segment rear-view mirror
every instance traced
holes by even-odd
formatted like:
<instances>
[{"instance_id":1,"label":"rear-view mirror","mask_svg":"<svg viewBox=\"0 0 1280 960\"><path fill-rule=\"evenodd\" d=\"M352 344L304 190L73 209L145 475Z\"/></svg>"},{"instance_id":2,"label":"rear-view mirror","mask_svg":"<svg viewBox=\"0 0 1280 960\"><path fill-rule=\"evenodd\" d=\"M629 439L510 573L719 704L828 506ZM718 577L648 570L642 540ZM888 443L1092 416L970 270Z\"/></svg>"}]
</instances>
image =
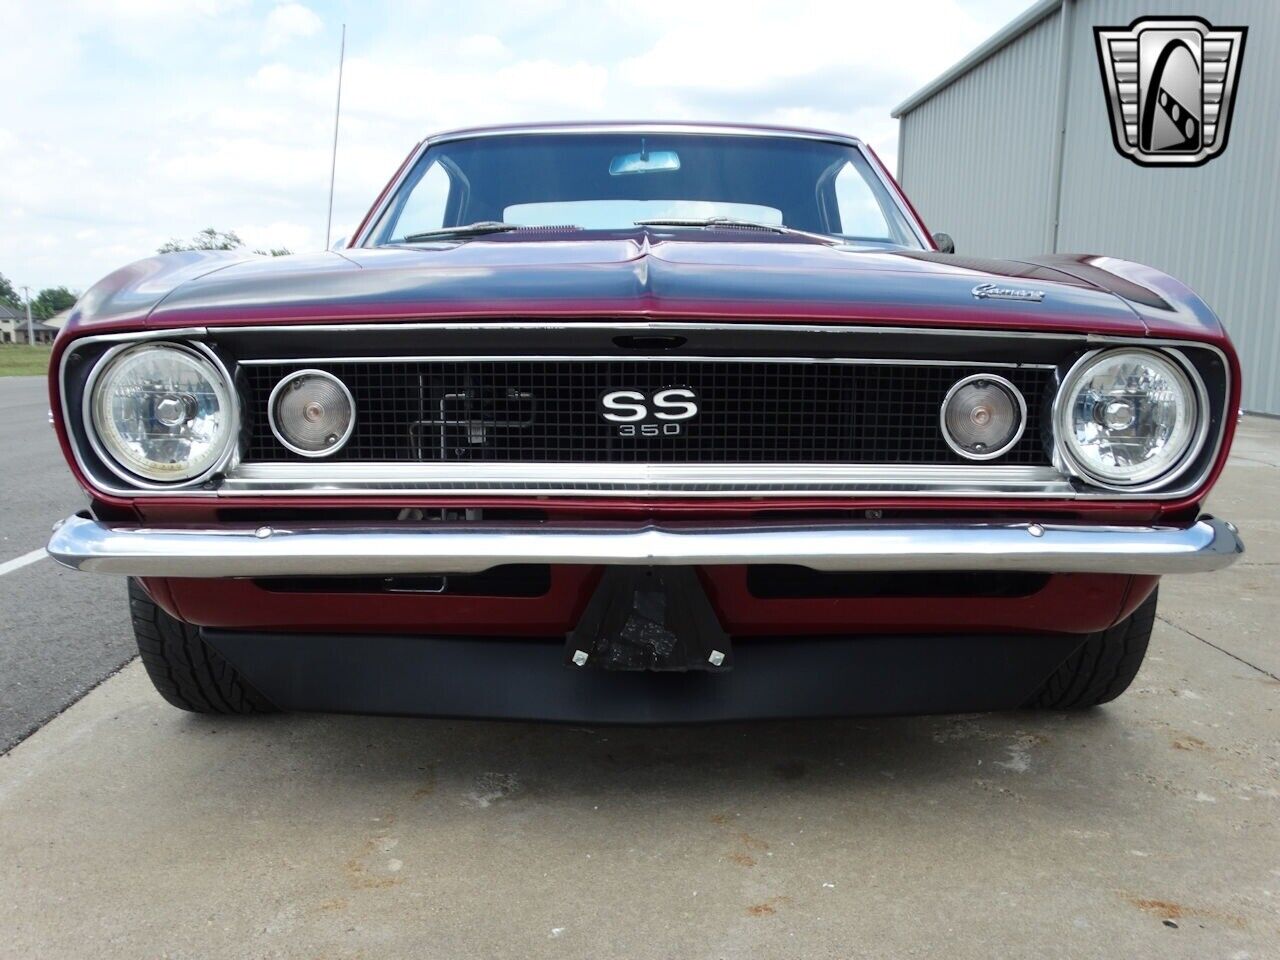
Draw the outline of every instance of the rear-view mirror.
<instances>
[{"instance_id":1,"label":"rear-view mirror","mask_svg":"<svg viewBox=\"0 0 1280 960\"><path fill-rule=\"evenodd\" d=\"M610 163L609 172L611 176L677 171L681 167L679 155L674 151L666 150L644 151L615 156Z\"/></svg>"}]
</instances>

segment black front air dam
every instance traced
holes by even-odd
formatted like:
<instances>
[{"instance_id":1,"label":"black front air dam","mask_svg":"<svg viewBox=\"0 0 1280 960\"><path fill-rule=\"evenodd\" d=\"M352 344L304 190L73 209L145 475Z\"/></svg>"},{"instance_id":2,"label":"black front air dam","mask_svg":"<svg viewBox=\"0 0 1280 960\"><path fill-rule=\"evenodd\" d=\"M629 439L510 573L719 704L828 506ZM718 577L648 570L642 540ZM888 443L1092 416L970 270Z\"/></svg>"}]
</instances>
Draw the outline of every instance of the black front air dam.
<instances>
[{"instance_id":1,"label":"black front air dam","mask_svg":"<svg viewBox=\"0 0 1280 960\"><path fill-rule=\"evenodd\" d=\"M551 721L580 723L667 724L771 718L969 712L1018 708L1086 638L1080 635L735 638L733 670L722 673L621 673L564 665L564 640L281 634L204 630L201 634L267 698L284 710Z\"/></svg>"}]
</instances>

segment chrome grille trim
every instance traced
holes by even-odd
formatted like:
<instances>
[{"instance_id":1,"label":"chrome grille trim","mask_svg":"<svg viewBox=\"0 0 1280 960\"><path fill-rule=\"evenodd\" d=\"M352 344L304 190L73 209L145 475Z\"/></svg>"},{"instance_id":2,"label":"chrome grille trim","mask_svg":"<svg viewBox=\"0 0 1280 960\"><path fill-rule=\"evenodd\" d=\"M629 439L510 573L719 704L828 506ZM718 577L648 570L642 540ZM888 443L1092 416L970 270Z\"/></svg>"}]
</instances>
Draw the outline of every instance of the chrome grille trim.
<instances>
[{"instance_id":1,"label":"chrome grille trim","mask_svg":"<svg viewBox=\"0 0 1280 960\"><path fill-rule=\"evenodd\" d=\"M213 336L268 334L287 332L332 334L350 332L409 331L427 333L434 331L530 331L605 330L624 333L712 331L793 333L799 331L848 336L904 333L924 337L969 337L983 339L1024 339L1029 338L1086 344L1110 342L1180 344L1195 346L1207 345L1187 341L1145 340L1138 336L1125 337L1063 332L971 327L921 326L793 321L782 321L749 319L735 322L686 320L642 320L624 314L613 320L577 319L570 317L549 317L545 319L515 319L499 316L462 320L458 319L313 323L282 324L272 321L252 325L214 326L198 329ZM166 331L132 335L138 337L162 337Z\"/></svg>"},{"instance_id":2,"label":"chrome grille trim","mask_svg":"<svg viewBox=\"0 0 1280 960\"><path fill-rule=\"evenodd\" d=\"M612 355L544 354L462 355L449 354L382 356L331 356L239 359L237 363L241 366L354 363L370 363L474 362L648 362L671 361L689 362L815 364L848 365L986 367L1008 369L1055 369L1055 364L956 359L871 358L784 356L729 356L670 354L641 354L619 353Z\"/></svg>"},{"instance_id":3,"label":"chrome grille trim","mask_svg":"<svg viewBox=\"0 0 1280 960\"><path fill-rule=\"evenodd\" d=\"M1070 481L1052 467L958 465L926 466L891 464L837 465L769 464L749 465L477 463L307 463L245 463L231 473L218 491L223 496L263 495L314 496L362 491L381 495L450 494L558 495L667 497L676 496L791 496L831 494L867 496L901 496L923 494L947 497L1001 496L1022 497L1072 497L1076 492Z\"/></svg>"}]
</instances>

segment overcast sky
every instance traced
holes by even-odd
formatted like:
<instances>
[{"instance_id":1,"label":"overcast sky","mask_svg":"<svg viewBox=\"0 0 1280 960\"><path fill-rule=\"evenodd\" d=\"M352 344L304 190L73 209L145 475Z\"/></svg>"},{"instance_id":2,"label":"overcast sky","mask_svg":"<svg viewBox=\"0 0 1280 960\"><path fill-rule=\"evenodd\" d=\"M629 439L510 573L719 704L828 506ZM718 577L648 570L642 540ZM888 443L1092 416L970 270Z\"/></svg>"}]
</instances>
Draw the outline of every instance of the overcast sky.
<instances>
[{"instance_id":1,"label":"overcast sky","mask_svg":"<svg viewBox=\"0 0 1280 960\"><path fill-rule=\"evenodd\" d=\"M428 132L460 126L526 120L625 119L747 120L824 127L863 136L895 169L897 126L890 109L1021 12L1030 0L792 0L764 3L687 0L528 0L520 3L342 0L0 0L0 91L0 274L36 289L62 283L79 292L111 270L205 226L235 230L251 246L286 246L298 252L323 248L340 26L348 27L333 236L348 233L409 149Z\"/></svg>"}]
</instances>

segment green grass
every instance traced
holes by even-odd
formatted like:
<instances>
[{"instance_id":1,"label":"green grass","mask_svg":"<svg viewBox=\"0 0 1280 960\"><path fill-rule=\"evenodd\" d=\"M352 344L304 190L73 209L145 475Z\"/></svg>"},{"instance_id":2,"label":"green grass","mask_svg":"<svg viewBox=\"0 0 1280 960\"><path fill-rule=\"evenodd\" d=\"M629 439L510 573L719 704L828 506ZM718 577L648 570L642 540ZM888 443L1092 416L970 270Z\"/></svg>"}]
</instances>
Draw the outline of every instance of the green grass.
<instances>
[{"instance_id":1,"label":"green grass","mask_svg":"<svg viewBox=\"0 0 1280 960\"><path fill-rule=\"evenodd\" d=\"M0 344L0 376L43 375L47 373L51 351L51 346L39 345L29 346L25 344Z\"/></svg>"}]
</instances>

